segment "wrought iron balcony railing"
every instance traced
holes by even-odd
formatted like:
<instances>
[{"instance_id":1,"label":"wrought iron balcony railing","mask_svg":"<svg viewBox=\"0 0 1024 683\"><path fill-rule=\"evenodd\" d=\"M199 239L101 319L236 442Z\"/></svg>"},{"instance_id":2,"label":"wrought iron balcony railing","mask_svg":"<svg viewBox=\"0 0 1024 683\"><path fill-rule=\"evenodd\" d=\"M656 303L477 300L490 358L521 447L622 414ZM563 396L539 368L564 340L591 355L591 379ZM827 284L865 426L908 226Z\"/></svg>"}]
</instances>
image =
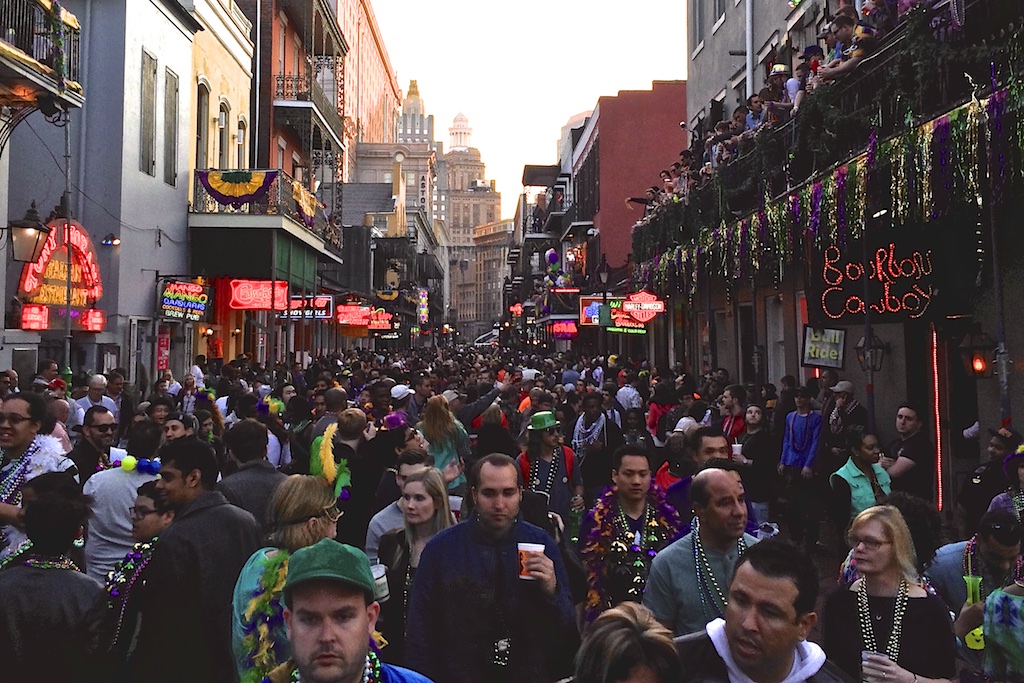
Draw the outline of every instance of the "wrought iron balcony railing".
<instances>
[{"instance_id":1,"label":"wrought iron balcony railing","mask_svg":"<svg viewBox=\"0 0 1024 683\"><path fill-rule=\"evenodd\" d=\"M344 121L337 105L332 104L320 85L310 73L299 75L279 75L275 77L275 99L287 101L309 101L321 114L335 133L340 137L344 136Z\"/></svg>"},{"instance_id":2,"label":"wrought iron balcony railing","mask_svg":"<svg viewBox=\"0 0 1024 683\"><path fill-rule=\"evenodd\" d=\"M76 18L51 0L0 0L0 39L16 49L32 60L52 70L52 77L58 85L64 81L78 83L80 67L80 28Z\"/></svg>"},{"instance_id":3,"label":"wrought iron balcony railing","mask_svg":"<svg viewBox=\"0 0 1024 683\"><path fill-rule=\"evenodd\" d=\"M335 251L340 251L342 247L341 229L329 221L323 209L312 192L285 172L275 169L214 170L196 170L194 184L194 197L191 208L192 213L211 214L277 215L288 218L325 242Z\"/></svg>"}]
</instances>

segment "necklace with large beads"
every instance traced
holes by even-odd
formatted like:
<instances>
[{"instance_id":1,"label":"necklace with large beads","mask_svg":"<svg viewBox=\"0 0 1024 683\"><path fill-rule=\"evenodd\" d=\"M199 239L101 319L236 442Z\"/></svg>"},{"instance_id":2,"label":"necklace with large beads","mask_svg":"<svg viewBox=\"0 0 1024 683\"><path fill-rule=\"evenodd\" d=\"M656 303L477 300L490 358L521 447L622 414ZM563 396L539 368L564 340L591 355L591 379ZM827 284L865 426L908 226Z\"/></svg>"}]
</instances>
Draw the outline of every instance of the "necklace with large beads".
<instances>
[{"instance_id":1,"label":"necklace with large beads","mask_svg":"<svg viewBox=\"0 0 1024 683\"><path fill-rule=\"evenodd\" d=\"M903 577L897 590L894 607L892 628L888 642L884 652L893 663L898 661L903 618L905 614L909 600L909 582ZM866 582L866 578L862 578L860 587L857 592L858 614L862 641L865 649L874 652L878 651L874 628L872 623Z\"/></svg>"}]
</instances>

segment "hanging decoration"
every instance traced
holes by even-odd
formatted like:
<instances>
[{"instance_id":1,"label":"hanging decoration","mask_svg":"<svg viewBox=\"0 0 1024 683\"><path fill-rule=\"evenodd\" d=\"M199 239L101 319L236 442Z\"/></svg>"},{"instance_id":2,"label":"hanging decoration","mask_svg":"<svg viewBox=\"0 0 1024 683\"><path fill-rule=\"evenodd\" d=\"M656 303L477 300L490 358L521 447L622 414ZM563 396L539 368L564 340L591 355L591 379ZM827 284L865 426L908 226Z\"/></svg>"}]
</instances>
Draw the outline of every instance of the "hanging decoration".
<instances>
[{"instance_id":1,"label":"hanging decoration","mask_svg":"<svg viewBox=\"0 0 1024 683\"><path fill-rule=\"evenodd\" d=\"M268 191L271 185L278 176L278 171L202 171L195 171L200 182L214 200L225 206L230 206L235 209L240 209L242 205L260 200Z\"/></svg>"},{"instance_id":2,"label":"hanging decoration","mask_svg":"<svg viewBox=\"0 0 1024 683\"><path fill-rule=\"evenodd\" d=\"M297 180L292 180L292 195L296 205L296 209L300 217L307 228L313 228L315 221L315 217L318 204L316 197Z\"/></svg>"}]
</instances>

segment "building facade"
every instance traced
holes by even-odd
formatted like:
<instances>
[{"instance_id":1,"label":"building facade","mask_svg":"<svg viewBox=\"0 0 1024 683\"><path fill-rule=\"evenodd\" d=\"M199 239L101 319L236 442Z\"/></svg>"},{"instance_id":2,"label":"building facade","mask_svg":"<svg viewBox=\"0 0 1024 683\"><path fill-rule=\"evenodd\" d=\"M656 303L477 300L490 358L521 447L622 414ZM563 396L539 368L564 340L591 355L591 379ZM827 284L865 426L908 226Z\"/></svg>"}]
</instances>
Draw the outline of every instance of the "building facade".
<instances>
[{"instance_id":1,"label":"building facade","mask_svg":"<svg viewBox=\"0 0 1024 683\"><path fill-rule=\"evenodd\" d=\"M503 285L508 272L507 259L515 223L510 219L479 225L474 228L474 301L472 309L473 321L466 330L468 338L474 339L492 328L503 319Z\"/></svg>"}]
</instances>

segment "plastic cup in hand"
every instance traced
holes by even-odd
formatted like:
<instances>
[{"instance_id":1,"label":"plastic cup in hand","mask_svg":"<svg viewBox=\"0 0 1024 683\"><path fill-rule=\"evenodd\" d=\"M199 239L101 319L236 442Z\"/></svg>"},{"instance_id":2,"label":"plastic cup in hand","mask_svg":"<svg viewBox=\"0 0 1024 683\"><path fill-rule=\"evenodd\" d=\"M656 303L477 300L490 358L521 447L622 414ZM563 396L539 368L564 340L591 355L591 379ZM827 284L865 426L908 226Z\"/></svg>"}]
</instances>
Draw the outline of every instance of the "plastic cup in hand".
<instances>
[{"instance_id":1,"label":"plastic cup in hand","mask_svg":"<svg viewBox=\"0 0 1024 683\"><path fill-rule=\"evenodd\" d=\"M738 459L742 457L742 448L743 448L742 444L732 444L731 449L733 459Z\"/></svg>"},{"instance_id":2,"label":"plastic cup in hand","mask_svg":"<svg viewBox=\"0 0 1024 683\"><path fill-rule=\"evenodd\" d=\"M530 555L544 552L545 548L544 544L528 543L517 543L518 559L518 572L519 578L526 580L536 580L531 576L526 568L526 561Z\"/></svg>"},{"instance_id":3,"label":"plastic cup in hand","mask_svg":"<svg viewBox=\"0 0 1024 683\"><path fill-rule=\"evenodd\" d=\"M374 597L377 602L381 603L385 602L390 598L387 577L387 567L382 564L375 564L371 566L371 572L374 579Z\"/></svg>"},{"instance_id":4,"label":"plastic cup in hand","mask_svg":"<svg viewBox=\"0 0 1024 683\"><path fill-rule=\"evenodd\" d=\"M861 653L861 677L860 679L862 683L881 683L884 679L879 676L874 676L865 671L864 664L868 661L869 657L884 660L889 660L888 656L884 654L868 650L863 650Z\"/></svg>"}]
</instances>

